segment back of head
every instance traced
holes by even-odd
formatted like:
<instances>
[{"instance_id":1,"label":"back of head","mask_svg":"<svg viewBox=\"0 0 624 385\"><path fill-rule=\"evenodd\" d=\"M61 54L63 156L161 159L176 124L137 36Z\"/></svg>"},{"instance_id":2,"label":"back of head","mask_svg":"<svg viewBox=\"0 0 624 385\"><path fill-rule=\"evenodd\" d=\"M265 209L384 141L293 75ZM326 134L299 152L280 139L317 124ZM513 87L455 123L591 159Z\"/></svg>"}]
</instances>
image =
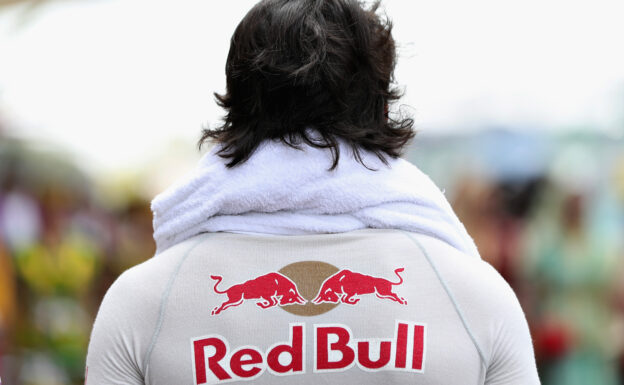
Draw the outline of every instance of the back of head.
<instances>
[{"instance_id":1,"label":"back of head","mask_svg":"<svg viewBox=\"0 0 624 385\"><path fill-rule=\"evenodd\" d=\"M211 138L224 145L219 155L230 160L227 166L232 167L247 160L264 139L278 139L295 148L300 139L315 147L330 147L334 158L332 169L337 166L339 155L337 136L347 141L360 161L358 147L374 152L385 162L384 153L395 158L401 155L402 149L414 136L411 119L394 120L388 117L388 103L400 98L398 91L391 87L396 59L395 45L391 32L391 23L377 15L378 3L367 9L357 0L263 0L253 7L242 20L233 34L226 65L227 91L224 95L215 94L219 105L227 111L222 125L215 129L205 129L199 145ZM306 128L315 128L322 137L317 141L306 134Z\"/></svg>"}]
</instances>

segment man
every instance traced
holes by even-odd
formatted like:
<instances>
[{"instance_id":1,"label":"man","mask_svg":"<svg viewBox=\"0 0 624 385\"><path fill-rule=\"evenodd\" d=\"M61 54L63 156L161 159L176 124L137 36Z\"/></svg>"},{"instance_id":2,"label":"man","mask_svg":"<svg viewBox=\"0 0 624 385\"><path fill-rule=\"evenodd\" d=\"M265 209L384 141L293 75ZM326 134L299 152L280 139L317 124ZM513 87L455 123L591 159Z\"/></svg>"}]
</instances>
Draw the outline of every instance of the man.
<instances>
[{"instance_id":1,"label":"man","mask_svg":"<svg viewBox=\"0 0 624 385\"><path fill-rule=\"evenodd\" d=\"M415 166L399 157L413 135L411 119L390 119L387 104L399 97L391 84L396 59L390 24L376 15L376 6L369 10L352 0L263 0L250 10L234 32L226 65L227 93L216 97L227 113L221 128L205 130L201 143L213 138L217 145L201 159L197 169L152 201L157 255L121 275L106 294L94 325L87 360L87 384L213 384L253 380L257 383L340 384L539 384L529 330L515 293L492 267L481 260L476 247L439 189Z\"/></svg>"}]
</instances>

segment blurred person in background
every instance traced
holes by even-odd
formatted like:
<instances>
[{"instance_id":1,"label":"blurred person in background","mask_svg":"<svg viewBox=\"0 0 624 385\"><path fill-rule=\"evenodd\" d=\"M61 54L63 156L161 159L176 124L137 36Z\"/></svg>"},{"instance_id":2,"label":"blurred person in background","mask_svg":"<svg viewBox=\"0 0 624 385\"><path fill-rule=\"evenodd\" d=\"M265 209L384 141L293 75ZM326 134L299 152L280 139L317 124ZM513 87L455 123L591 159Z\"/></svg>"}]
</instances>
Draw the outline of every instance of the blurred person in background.
<instances>
[{"instance_id":1,"label":"blurred person in background","mask_svg":"<svg viewBox=\"0 0 624 385\"><path fill-rule=\"evenodd\" d=\"M0 357L2 357L11 343L11 337L13 333L16 316L16 291L14 277L14 272L11 259L0 237ZM2 363L0 360L0 373L2 373Z\"/></svg>"},{"instance_id":2,"label":"blurred person in background","mask_svg":"<svg viewBox=\"0 0 624 385\"><path fill-rule=\"evenodd\" d=\"M615 332L616 342L618 349L618 370L620 381L624 382L624 236L620 241L619 267L616 271L615 275L616 283L615 295L614 299L617 318ZM621 154L614 168L614 178L615 194L620 204L619 209L620 227L624 230L624 154Z\"/></svg>"},{"instance_id":3,"label":"blurred person in background","mask_svg":"<svg viewBox=\"0 0 624 385\"><path fill-rule=\"evenodd\" d=\"M618 266L622 257L621 243L591 219L597 209L598 198L597 183L594 177L589 178L577 169L576 173L562 180L555 175L543 192L535 209L536 214L526 235L525 273L535 297L532 302L533 308L528 311L534 324L536 352L542 377L545 383L570 385L591 383L609 385L619 384L617 369L618 344L621 334L617 333L616 325L617 321L613 301L616 291Z\"/></svg>"},{"instance_id":4,"label":"blurred person in background","mask_svg":"<svg viewBox=\"0 0 624 385\"><path fill-rule=\"evenodd\" d=\"M396 55L390 24L376 13L378 2L370 10L353 0L264 0L254 6L235 29L226 65L227 93L216 97L227 113L223 127L205 131L201 143L212 139L218 144L203 158L196 169L153 200L154 232L157 248L155 257L124 272L108 290L93 326L86 366L86 384L215 383L237 381L358 384L362 383L539 384L531 338L525 316L512 289L492 266L481 259L475 244L436 185L416 167L399 156L413 136L411 119L391 119L388 106L400 96L392 86Z\"/></svg>"},{"instance_id":5,"label":"blurred person in background","mask_svg":"<svg viewBox=\"0 0 624 385\"><path fill-rule=\"evenodd\" d=\"M4 214L7 192L12 188L8 178L1 178L0 181L0 358L7 347L8 338L11 336L16 316L16 292L13 263L9 250L9 246L6 242L6 238L4 229L6 220ZM0 178L4 173L0 171Z\"/></svg>"},{"instance_id":6,"label":"blurred person in background","mask_svg":"<svg viewBox=\"0 0 624 385\"><path fill-rule=\"evenodd\" d=\"M5 384L64 384L84 382L84 360L92 318L103 295L101 287L107 289L120 272L127 268L136 256L119 241L118 231L141 241L142 225L150 235L151 224L135 220L142 207L150 216L149 203L136 201L128 211L132 215L124 215L125 209L122 205L117 212L101 206L87 187L93 183L61 156L36 149L24 142L13 138L2 138L0 149L0 375ZM142 240L139 252L144 255L152 252L153 242Z\"/></svg>"}]
</instances>

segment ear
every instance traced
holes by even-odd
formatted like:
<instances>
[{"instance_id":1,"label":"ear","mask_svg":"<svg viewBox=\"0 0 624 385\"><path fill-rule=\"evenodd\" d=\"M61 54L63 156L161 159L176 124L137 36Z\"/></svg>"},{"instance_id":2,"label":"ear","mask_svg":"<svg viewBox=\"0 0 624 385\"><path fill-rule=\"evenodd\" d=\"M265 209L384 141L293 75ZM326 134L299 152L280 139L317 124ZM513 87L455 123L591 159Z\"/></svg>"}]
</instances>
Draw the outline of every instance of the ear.
<instances>
[{"instance_id":1,"label":"ear","mask_svg":"<svg viewBox=\"0 0 624 385\"><path fill-rule=\"evenodd\" d=\"M386 120L387 123L389 111L389 106L387 102L384 105L384 116Z\"/></svg>"}]
</instances>

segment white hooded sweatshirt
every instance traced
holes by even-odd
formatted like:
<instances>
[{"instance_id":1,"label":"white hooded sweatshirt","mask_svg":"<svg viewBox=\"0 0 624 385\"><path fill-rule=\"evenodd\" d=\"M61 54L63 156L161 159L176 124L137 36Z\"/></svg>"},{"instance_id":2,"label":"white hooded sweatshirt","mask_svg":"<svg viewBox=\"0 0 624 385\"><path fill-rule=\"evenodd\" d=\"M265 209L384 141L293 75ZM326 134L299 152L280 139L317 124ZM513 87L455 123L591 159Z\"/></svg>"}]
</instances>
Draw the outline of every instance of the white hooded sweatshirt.
<instances>
[{"instance_id":1,"label":"white hooded sweatshirt","mask_svg":"<svg viewBox=\"0 0 624 385\"><path fill-rule=\"evenodd\" d=\"M251 382L261 384L436 384L447 385L498 384L539 385L531 338L525 317L513 290L489 264L481 260L470 238L441 193L416 167L399 158L386 168L370 153L364 157L367 164L384 171L375 173L357 165L343 145L338 173L325 172L331 162L329 151L308 147L303 152L271 141L241 167L227 170L211 150L196 171L153 201L157 255L123 273L106 293L94 324L87 359L87 384L210 384Z\"/></svg>"}]
</instances>

